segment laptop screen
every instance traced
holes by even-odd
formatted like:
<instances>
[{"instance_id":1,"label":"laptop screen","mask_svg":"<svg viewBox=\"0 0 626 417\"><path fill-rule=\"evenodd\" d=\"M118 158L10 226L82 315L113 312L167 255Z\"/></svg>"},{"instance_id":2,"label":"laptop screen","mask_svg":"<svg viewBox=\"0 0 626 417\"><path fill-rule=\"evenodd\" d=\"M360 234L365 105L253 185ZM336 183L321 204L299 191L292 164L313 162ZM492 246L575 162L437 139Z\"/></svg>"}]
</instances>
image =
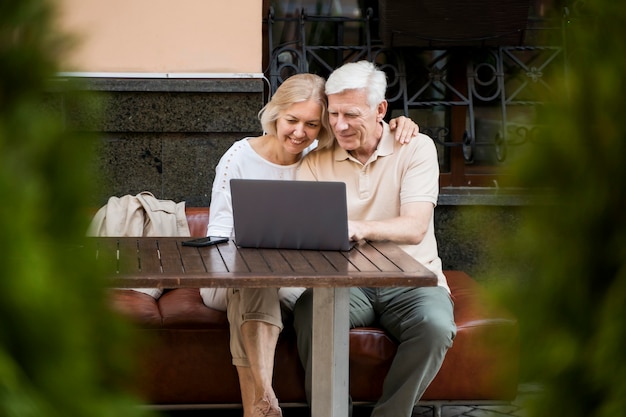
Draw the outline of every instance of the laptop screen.
<instances>
[{"instance_id":1,"label":"laptop screen","mask_svg":"<svg viewBox=\"0 0 626 417\"><path fill-rule=\"evenodd\" d=\"M352 245L348 237L346 190L345 182L290 181L274 180L230 179L235 237L236 244L242 247L290 249L329 250L349 250Z\"/></svg>"}]
</instances>

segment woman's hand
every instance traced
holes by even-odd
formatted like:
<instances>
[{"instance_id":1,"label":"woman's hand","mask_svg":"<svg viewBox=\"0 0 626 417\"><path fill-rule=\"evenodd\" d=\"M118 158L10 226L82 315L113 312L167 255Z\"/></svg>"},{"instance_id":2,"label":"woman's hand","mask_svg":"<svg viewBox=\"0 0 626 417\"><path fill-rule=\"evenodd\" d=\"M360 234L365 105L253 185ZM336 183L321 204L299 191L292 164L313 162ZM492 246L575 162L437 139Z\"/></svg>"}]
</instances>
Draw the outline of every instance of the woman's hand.
<instances>
[{"instance_id":1,"label":"woman's hand","mask_svg":"<svg viewBox=\"0 0 626 417\"><path fill-rule=\"evenodd\" d=\"M404 116L401 116L390 120L389 125L391 131L395 131L394 137L399 143L404 144L409 143L412 138L416 136L419 132L419 126L411 119Z\"/></svg>"}]
</instances>

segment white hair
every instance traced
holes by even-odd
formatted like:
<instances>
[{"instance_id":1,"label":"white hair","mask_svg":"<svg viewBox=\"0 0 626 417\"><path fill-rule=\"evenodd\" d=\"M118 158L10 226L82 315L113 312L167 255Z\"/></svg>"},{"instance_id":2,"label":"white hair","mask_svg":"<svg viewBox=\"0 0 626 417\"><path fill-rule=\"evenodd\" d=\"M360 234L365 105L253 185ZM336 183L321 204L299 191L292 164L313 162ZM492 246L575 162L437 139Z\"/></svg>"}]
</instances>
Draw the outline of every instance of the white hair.
<instances>
[{"instance_id":1,"label":"white hair","mask_svg":"<svg viewBox=\"0 0 626 417\"><path fill-rule=\"evenodd\" d=\"M325 88L326 95L341 93L346 90L362 90L366 91L370 108L374 108L384 100L386 92L387 86L386 74L372 63L367 61L360 61L352 63L348 63L333 71L327 80Z\"/></svg>"}]
</instances>

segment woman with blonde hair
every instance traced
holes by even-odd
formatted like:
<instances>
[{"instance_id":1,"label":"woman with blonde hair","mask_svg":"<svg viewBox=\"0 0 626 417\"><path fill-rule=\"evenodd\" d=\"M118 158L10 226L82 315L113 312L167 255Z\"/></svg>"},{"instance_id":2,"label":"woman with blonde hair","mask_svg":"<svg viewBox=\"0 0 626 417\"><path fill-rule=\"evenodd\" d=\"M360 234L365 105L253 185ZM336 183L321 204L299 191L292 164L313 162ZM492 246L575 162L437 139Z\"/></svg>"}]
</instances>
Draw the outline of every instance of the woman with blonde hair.
<instances>
[{"instance_id":1,"label":"woman with blonde hair","mask_svg":"<svg viewBox=\"0 0 626 417\"><path fill-rule=\"evenodd\" d=\"M301 161L310 151L331 146L333 138L328 120L324 78L311 74L298 74L290 77L280 86L271 99L258 113L264 132L262 136L240 139L221 158L217 168L212 190L210 217L207 236L233 237L233 221L230 188L230 178L286 180L295 180L297 169ZM283 416L272 385L275 349L283 324L283 315L290 313L303 288L242 288L226 289L204 288L199 291L207 306L227 312L230 328L230 348L233 362L238 372L244 412L244 417L272 417ZM418 126L409 119L403 117L390 121L397 126L396 139L404 143L418 133Z\"/></svg>"}]
</instances>

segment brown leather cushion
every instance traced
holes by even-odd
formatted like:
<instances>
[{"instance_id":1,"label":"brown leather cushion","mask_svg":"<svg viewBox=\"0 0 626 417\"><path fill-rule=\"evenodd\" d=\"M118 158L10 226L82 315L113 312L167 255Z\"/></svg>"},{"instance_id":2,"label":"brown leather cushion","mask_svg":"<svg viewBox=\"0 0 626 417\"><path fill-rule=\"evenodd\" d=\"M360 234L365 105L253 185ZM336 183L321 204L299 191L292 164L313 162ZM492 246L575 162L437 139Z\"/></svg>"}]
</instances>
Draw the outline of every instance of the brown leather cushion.
<instances>
[{"instance_id":1,"label":"brown leather cushion","mask_svg":"<svg viewBox=\"0 0 626 417\"><path fill-rule=\"evenodd\" d=\"M225 313L207 308L202 302L197 289L177 289L166 292L157 303L163 324L156 330L154 312L147 315L143 308L150 305L151 296L131 291L115 291L115 305L142 327L154 335L158 341L143 361L148 372L143 380L151 403L228 403L238 401L236 372L231 364L228 343L228 325ZM442 368L424 396L423 400L494 400L511 400L516 396L518 368L518 326L514 318L506 311L488 306L478 284L465 273L458 271L446 271L455 303L455 318L458 330L453 346L448 352ZM383 381L396 351L396 345L388 335L379 328L354 328L350 332L350 377L351 391L354 401L374 401L380 396ZM293 329L288 326L281 335L276 357L275 386L281 400L287 402L304 402L303 372L299 362Z\"/></svg>"},{"instance_id":2,"label":"brown leather cushion","mask_svg":"<svg viewBox=\"0 0 626 417\"><path fill-rule=\"evenodd\" d=\"M225 313L205 306L197 288L181 288L165 292L160 298L158 302L163 321L163 327L169 329L181 328L186 329L223 329L228 328L228 321Z\"/></svg>"},{"instance_id":3,"label":"brown leather cushion","mask_svg":"<svg viewBox=\"0 0 626 417\"><path fill-rule=\"evenodd\" d=\"M440 371L423 396L422 400L460 400L464 399L481 400L513 400L517 392L518 364L518 325L514 317L505 310L487 302L488 298L481 286L464 272L458 271L445 271L455 305L454 310L457 334L452 347L448 352ZM396 344L383 330L375 328L357 328L350 331L350 349L351 389L354 401L372 401L379 397L382 391L382 383L396 351Z\"/></svg>"},{"instance_id":4,"label":"brown leather cushion","mask_svg":"<svg viewBox=\"0 0 626 417\"><path fill-rule=\"evenodd\" d=\"M512 400L516 397L519 368L519 330L517 320L506 309L491 302L483 287L462 271L444 271L447 278L455 305L454 311L457 328L457 334L452 347L448 352L441 369L423 397L424 400L432 399L459 400L467 399L478 400Z\"/></svg>"},{"instance_id":5,"label":"brown leather cushion","mask_svg":"<svg viewBox=\"0 0 626 417\"><path fill-rule=\"evenodd\" d=\"M136 391L151 404L223 404L240 402L238 381L235 368L231 363L229 347L229 331L226 313L206 307L203 303L198 289L183 288L166 291L156 303L151 296L130 290L115 290L111 292L112 307L129 318L138 328L144 348L138 355L139 371ZM275 363L275 388L282 402L305 402L304 385L304 373L298 358L294 329L288 326L282 333L278 344Z\"/></svg>"},{"instance_id":6,"label":"brown leather cushion","mask_svg":"<svg viewBox=\"0 0 626 417\"><path fill-rule=\"evenodd\" d=\"M108 294L109 302L113 309L132 321L134 323L143 328L157 328L162 326L162 317L157 302L152 296L136 291L124 289L111 289Z\"/></svg>"}]
</instances>

